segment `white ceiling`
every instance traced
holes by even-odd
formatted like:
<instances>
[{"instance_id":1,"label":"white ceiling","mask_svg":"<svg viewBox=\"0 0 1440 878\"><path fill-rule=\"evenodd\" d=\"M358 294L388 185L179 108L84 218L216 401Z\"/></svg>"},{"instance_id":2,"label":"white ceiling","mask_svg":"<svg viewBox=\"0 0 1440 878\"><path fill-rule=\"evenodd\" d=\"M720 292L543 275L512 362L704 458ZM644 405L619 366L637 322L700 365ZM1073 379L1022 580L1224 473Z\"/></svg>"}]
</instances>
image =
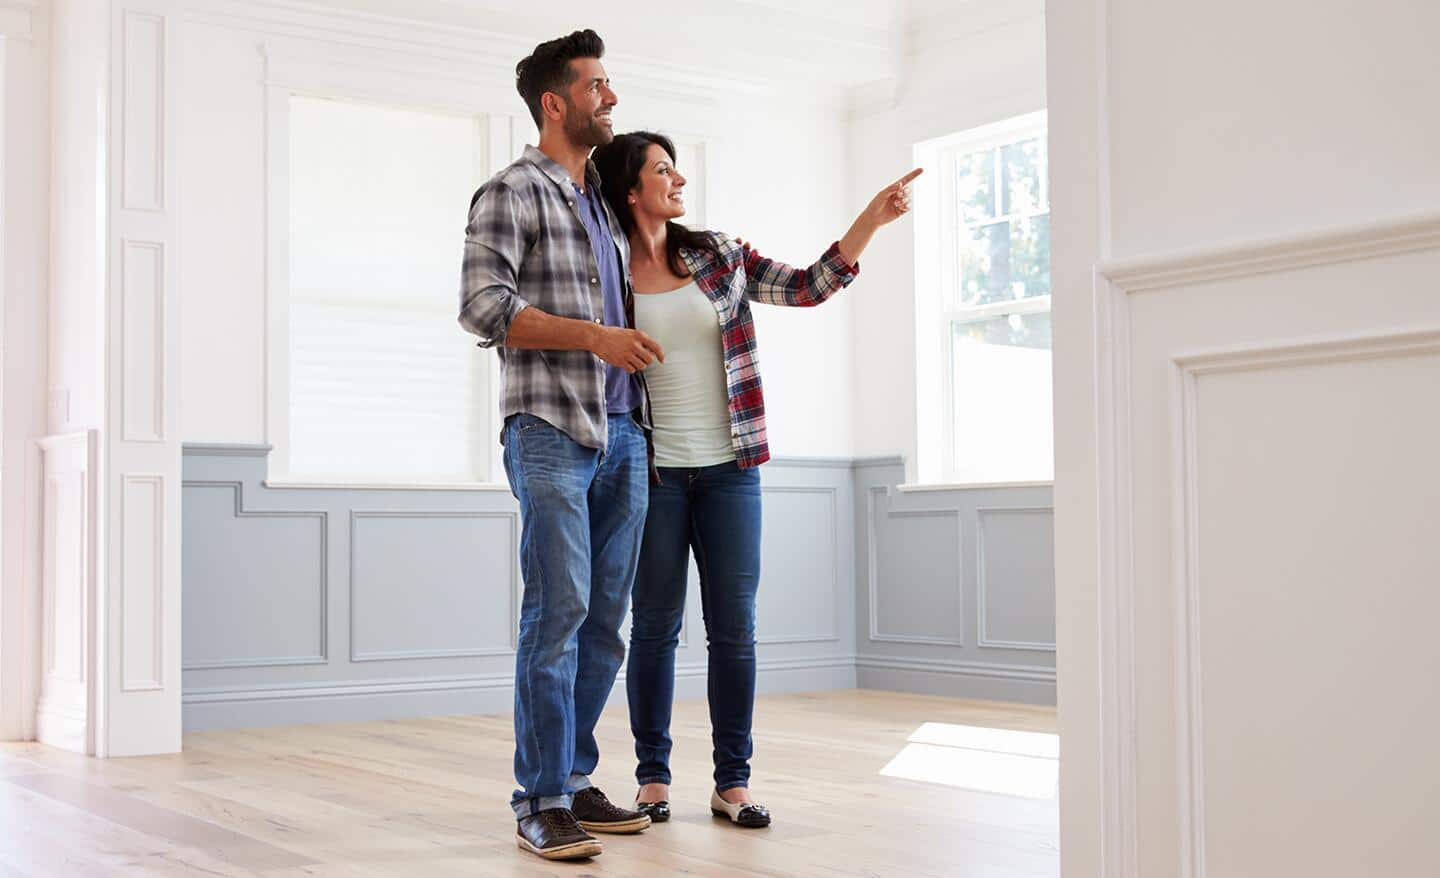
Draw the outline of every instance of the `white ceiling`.
<instances>
[{"instance_id":1,"label":"white ceiling","mask_svg":"<svg viewBox=\"0 0 1440 878\"><path fill-rule=\"evenodd\" d=\"M540 41L589 26L605 37L612 75L626 63L686 68L691 73L716 72L731 80L804 83L818 89L817 98L833 98L858 85L889 79L899 75L908 0L671 0L665 4L648 0L526 0L308 0L308 5L345 10L368 16L400 18Z\"/></svg>"}]
</instances>

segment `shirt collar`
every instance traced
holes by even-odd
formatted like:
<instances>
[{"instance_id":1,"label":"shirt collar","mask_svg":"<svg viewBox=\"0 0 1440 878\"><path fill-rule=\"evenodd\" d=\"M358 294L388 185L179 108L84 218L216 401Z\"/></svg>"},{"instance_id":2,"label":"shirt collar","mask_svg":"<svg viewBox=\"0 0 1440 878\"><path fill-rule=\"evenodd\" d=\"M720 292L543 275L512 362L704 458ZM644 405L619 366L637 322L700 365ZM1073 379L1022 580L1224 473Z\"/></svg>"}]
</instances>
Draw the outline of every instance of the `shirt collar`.
<instances>
[{"instance_id":1,"label":"shirt collar","mask_svg":"<svg viewBox=\"0 0 1440 878\"><path fill-rule=\"evenodd\" d=\"M574 184L568 171L536 147L532 145L527 145L522 156L537 167L556 184L568 188ZM593 162L587 159L586 170L587 192L592 190L600 185L600 178Z\"/></svg>"}]
</instances>

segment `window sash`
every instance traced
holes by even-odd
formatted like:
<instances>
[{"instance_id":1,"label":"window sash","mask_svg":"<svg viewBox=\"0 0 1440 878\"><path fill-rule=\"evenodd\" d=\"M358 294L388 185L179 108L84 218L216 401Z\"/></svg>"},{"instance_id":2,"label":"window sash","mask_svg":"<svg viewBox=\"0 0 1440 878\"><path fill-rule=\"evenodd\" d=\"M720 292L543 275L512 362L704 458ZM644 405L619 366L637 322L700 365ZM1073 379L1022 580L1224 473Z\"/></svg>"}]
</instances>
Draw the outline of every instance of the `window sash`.
<instances>
[{"instance_id":1,"label":"window sash","mask_svg":"<svg viewBox=\"0 0 1440 878\"><path fill-rule=\"evenodd\" d=\"M1044 150L1037 169L1039 177L1034 204L1004 213L1004 170L999 154L1008 145L1049 137L1045 115L1043 111L935 142L937 164L939 169L937 210L938 233L934 276L938 297L934 330L938 335L941 443L938 476L948 483L971 477L955 459L960 447L956 436L955 327L1012 315L1040 314L1051 311L1051 291L1020 298L974 305L962 305L960 262L962 237L978 226L1049 215L1048 149ZM991 216L965 223L960 204L957 175L961 157L979 152L990 152L993 193Z\"/></svg>"}]
</instances>

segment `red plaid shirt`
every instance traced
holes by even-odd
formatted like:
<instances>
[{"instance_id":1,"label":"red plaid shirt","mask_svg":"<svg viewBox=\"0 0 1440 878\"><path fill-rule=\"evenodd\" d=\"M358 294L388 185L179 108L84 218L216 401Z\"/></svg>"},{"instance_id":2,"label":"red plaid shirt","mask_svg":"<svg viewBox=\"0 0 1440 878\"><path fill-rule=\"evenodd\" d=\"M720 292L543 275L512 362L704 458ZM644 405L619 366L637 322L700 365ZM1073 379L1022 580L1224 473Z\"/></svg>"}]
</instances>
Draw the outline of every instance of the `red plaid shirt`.
<instances>
[{"instance_id":1,"label":"red plaid shirt","mask_svg":"<svg viewBox=\"0 0 1440 878\"><path fill-rule=\"evenodd\" d=\"M804 270L768 258L722 234L714 235L722 253L719 259L709 252L685 249L680 252L699 287L711 301L719 315L727 385L732 444L740 468L756 467L770 458L755 334L749 304L750 300L779 306L808 307L818 305L849 284L858 274L859 266L848 263L839 251L838 242L832 244L816 262Z\"/></svg>"}]
</instances>

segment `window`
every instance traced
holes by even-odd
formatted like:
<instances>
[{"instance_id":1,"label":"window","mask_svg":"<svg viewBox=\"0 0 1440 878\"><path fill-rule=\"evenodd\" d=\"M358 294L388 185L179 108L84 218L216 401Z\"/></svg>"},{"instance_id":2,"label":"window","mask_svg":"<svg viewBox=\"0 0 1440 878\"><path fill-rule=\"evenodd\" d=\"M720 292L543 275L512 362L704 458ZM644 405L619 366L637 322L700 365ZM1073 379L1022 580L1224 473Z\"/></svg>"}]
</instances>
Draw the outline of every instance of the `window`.
<instances>
[{"instance_id":1,"label":"window","mask_svg":"<svg viewBox=\"0 0 1440 878\"><path fill-rule=\"evenodd\" d=\"M288 474L400 481L474 481L487 479L491 447L489 371L492 360L456 325L457 291L469 194L484 180L488 137L485 118L386 107L358 102L291 95L288 108Z\"/></svg>"},{"instance_id":2,"label":"window","mask_svg":"<svg viewBox=\"0 0 1440 878\"><path fill-rule=\"evenodd\" d=\"M1048 172L1044 113L1039 113L917 147L917 157L936 169L934 247L921 249L918 256L932 264L916 274L938 286L933 326L938 325L939 379L934 384L940 396L940 477L947 482L1045 481L1053 476Z\"/></svg>"}]
</instances>

